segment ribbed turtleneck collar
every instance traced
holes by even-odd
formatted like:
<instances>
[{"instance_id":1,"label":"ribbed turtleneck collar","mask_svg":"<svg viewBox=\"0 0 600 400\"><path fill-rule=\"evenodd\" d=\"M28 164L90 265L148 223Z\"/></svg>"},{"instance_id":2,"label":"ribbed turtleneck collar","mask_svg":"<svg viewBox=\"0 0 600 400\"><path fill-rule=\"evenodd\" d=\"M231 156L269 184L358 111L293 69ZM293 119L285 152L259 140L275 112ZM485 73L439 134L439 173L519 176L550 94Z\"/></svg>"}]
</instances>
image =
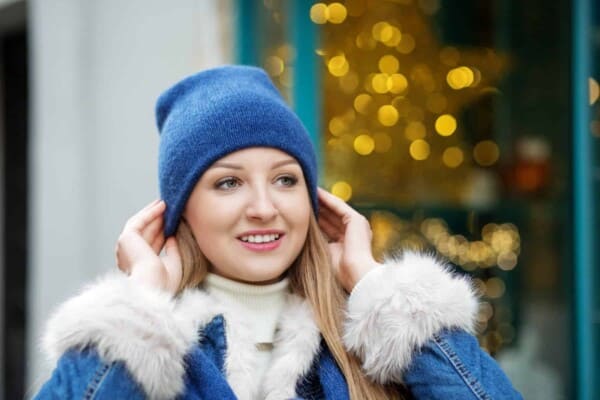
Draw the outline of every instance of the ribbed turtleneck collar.
<instances>
[{"instance_id":1,"label":"ribbed turtleneck collar","mask_svg":"<svg viewBox=\"0 0 600 400\"><path fill-rule=\"evenodd\" d=\"M255 343L268 344L273 343L278 320L286 300L286 296L289 291L289 279L285 278L278 282L266 285L256 285L234 281L215 274L209 273L206 277L203 284L207 292L216 299L233 307L245 316L252 329Z\"/></svg>"}]
</instances>

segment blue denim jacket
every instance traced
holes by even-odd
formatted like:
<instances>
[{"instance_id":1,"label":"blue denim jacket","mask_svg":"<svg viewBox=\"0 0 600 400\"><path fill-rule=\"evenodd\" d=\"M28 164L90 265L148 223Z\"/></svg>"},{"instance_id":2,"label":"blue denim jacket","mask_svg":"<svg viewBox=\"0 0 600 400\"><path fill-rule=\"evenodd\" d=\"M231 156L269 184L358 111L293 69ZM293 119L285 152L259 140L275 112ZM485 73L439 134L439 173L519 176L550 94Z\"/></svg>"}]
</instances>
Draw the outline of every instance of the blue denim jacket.
<instances>
[{"instance_id":1,"label":"blue denim jacket","mask_svg":"<svg viewBox=\"0 0 600 400\"><path fill-rule=\"evenodd\" d=\"M36 399L135 399L158 398L197 399L225 399L248 398L253 382L243 380L230 357L232 352L242 350L243 331L236 332L235 318L215 305L206 294L198 290L185 294L175 303L168 296L135 286L123 278L105 280L88 289L62 306L50 321L46 340L47 348L57 356L58 360L52 375L37 395ZM365 373L376 381L396 385L415 399L473 400L494 399L522 399L495 361L479 348L476 338L466 331L470 326L462 322L474 299L467 281L450 273L429 258L408 255L363 278L350 297L344 338L345 346L362 360ZM295 299L286 310L280 329L292 342L282 345L280 356L274 356L270 387L261 398L276 399L349 399L348 390L344 377L311 318L304 303ZM414 277L410 265L415 266ZM427 282L420 288L423 278Z\"/></svg>"},{"instance_id":2,"label":"blue denim jacket","mask_svg":"<svg viewBox=\"0 0 600 400\"><path fill-rule=\"evenodd\" d=\"M404 384L414 399L474 400L509 399L521 399L495 361L479 349L476 339L464 331L446 331L435 335L419 352L404 375ZM70 350L62 356L52 376L37 395L35 399L146 399L146 394L129 373L123 362L104 362L92 347L80 351ZM223 335L223 318L217 317L207 326L203 339L186 355L185 390L177 399L237 399L225 378L223 367L226 345ZM322 348L311 369L296 384L297 397L301 399L349 399L345 379L323 341Z\"/></svg>"}]
</instances>

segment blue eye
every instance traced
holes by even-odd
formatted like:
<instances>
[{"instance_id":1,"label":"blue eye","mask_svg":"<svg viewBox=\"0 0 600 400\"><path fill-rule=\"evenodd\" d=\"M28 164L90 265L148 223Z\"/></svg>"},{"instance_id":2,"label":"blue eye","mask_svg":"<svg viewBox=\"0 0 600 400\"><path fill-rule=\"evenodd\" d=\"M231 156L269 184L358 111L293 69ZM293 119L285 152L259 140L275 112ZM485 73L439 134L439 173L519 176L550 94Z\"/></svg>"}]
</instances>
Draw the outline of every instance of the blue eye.
<instances>
[{"instance_id":1,"label":"blue eye","mask_svg":"<svg viewBox=\"0 0 600 400\"><path fill-rule=\"evenodd\" d=\"M238 179L232 177L228 177L218 181L214 186L218 189L226 190L230 190L234 189L240 185L240 183Z\"/></svg>"},{"instance_id":2,"label":"blue eye","mask_svg":"<svg viewBox=\"0 0 600 400\"><path fill-rule=\"evenodd\" d=\"M297 184L298 180L295 176L289 175L284 175L279 177L278 177L276 181L277 183L283 185L281 186L291 187Z\"/></svg>"}]
</instances>

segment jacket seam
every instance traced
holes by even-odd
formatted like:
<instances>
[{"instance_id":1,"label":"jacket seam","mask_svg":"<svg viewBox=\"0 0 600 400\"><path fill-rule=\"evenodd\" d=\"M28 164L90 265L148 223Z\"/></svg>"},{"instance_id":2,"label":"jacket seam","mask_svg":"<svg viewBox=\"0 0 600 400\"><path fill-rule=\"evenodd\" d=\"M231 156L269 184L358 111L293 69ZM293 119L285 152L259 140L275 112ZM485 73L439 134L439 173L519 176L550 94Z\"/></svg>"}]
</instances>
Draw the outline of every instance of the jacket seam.
<instances>
[{"instance_id":1,"label":"jacket seam","mask_svg":"<svg viewBox=\"0 0 600 400\"><path fill-rule=\"evenodd\" d=\"M455 352L451 348L449 344L441 338L438 334L433 334L433 340L436 345L448 359L461 378L462 378L466 385L479 400L492 400L490 396L485 391L475 377L471 374Z\"/></svg>"},{"instance_id":2,"label":"jacket seam","mask_svg":"<svg viewBox=\"0 0 600 400\"><path fill-rule=\"evenodd\" d=\"M95 373L91 381L87 387L84 393L83 400L90 400L94 398L100 386L107 375L112 365L113 364L103 363L97 368Z\"/></svg>"}]
</instances>

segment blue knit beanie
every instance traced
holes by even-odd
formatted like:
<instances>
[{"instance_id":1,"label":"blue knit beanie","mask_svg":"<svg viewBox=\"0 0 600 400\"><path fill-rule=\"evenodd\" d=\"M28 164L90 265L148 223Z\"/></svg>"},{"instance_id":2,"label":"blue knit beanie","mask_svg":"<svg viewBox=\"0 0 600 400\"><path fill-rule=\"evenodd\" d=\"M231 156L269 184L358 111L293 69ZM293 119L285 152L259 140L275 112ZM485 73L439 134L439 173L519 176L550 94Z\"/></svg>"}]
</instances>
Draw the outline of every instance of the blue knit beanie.
<instances>
[{"instance_id":1,"label":"blue knit beanie","mask_svg":"<svg viewBox=\"0 0 600 400\"><path fill-rule=\"evenodd\" d=\"M306 130L299 119L287 105L265 72L259 68L243 66L225 66L200 72L184 79L165 91L158 99L156 106L156 121L160 133L159 156L159 184L161 198L167 203L164 215L164 234L169 237L175 233L186 203L197 182L205 171L216 161L226 155L241 149L258 146L276 148L293 156L301 165L311 199L313 211L317 213L317 166L315 152Z\"/></svg>"}]
</instances>

